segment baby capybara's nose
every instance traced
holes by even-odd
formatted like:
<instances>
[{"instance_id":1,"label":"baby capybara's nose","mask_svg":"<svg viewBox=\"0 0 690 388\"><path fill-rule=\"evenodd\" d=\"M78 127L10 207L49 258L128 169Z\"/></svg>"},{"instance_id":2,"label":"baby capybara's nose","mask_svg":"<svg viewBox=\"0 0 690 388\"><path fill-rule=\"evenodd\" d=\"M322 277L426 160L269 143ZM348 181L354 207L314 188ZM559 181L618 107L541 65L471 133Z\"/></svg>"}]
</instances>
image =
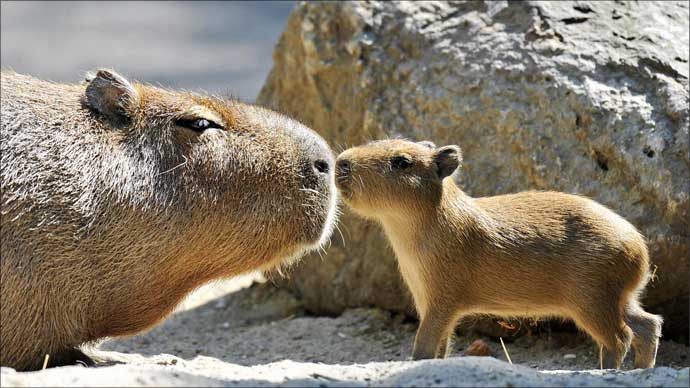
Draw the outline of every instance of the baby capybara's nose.
<instances>
[{"instance_id":1,"label":"baby capybara's nose","mask_svg":"<svg viewBox=\"0 0 690 388\"><path fill-rule=\"evenodd\" d=\"M349 174L351 170L351 162L347 159L338 159L336 163L336 175L339 176L344 176Z\"/></svg>"}]
</instances>

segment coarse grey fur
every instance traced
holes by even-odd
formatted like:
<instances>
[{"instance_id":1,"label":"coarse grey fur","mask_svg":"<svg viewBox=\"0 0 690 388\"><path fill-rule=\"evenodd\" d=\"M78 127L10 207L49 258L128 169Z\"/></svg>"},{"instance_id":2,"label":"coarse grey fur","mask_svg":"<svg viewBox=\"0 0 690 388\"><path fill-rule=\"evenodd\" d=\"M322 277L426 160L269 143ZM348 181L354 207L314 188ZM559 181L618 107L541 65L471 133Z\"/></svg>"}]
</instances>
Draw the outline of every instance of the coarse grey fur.
<instances>
[{"instance_id":1,"label":"coarse grey fur","mask_svg":"<svg viewBox=\"0 0 690 388\"><path fill-rule=\"evenodd\" d=\"M55 84L7 71L2 71L1 189L1 302L0 364L18 369L39 369L47 353L53 366L78 361L91 362L77 347L104 337L134 334L161 321L188 292L210 280L280 265L323 243L330 236L336 212L332 170L333 156L327 144L314 132L286 116L256 106L132 83L112 71L100 70L82 85ZM182 125L200 119L211 121L221 127L195 131Z\"/></svg>"}]
</instances>

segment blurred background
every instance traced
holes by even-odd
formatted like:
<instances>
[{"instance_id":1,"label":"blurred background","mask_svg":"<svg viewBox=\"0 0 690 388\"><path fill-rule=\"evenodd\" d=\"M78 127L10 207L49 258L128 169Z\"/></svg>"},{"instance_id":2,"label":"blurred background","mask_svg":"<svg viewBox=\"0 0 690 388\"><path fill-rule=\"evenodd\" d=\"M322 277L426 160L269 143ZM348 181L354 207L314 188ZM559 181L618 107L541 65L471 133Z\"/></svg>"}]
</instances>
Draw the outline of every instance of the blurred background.
<instances>
[{"instance_id":1,"label":"blurred background","mask_svg":"<svg viewBox=\"0 0 690 388\"><path fill-rule=\"evenodd\" d=\"M65 82L80 82L88 71L100 67L112 68L133 79L160 84L168 87L228 95L250 102L254 101L272 65L272 53L295 1L181 2L37 2L1 1L1 66L49 80Z\"/></svg>"}]
</instances>

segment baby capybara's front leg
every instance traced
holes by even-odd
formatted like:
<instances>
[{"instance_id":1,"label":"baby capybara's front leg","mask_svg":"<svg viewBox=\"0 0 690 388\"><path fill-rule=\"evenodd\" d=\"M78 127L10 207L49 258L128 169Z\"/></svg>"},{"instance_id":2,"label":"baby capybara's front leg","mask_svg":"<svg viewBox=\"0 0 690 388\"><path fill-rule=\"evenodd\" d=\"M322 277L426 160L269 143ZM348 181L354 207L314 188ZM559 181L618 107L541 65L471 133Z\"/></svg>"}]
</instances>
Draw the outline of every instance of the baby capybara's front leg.
<instances>
[{"instance_id":1,"label":"baby capybara's front leg","mask_svg":"<svg viewBox=\"0 0 690 388\"><path fill-rule=\"evenodd\" d=\"M452 312L440 310L428 310L422 317L415 339L413 353L413 359L416 360L438 358L444 358L446 354L448 342L453 330L456 320Z\"/></svg>"},{"instance_id":2,"label":"baby capybara's front leg","mask_svg":"<svg viewBox=\"0 0 690 388\"><path fill-rule=\"evenodd\" d=\"M436 358L444 359L450 352L449 350L452 346L452 342L453 334L451 329L451 332L446 339L441 339L441 343L436 355Z\"/></svg>"}]
</instances>

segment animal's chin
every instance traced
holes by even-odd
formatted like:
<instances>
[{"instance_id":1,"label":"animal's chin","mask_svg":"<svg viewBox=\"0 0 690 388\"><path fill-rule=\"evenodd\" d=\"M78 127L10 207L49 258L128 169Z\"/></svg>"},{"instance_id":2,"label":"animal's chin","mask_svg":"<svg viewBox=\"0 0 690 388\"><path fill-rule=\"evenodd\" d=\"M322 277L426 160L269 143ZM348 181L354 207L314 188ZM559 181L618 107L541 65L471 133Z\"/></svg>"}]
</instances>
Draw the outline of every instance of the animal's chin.
<instances>
[{"instance_id":1,"label":"animal's chin","mask_svg":"<svg viewBox=\"0 0 690 388\"><path fill-rule=\"evenodd\" d=\"M263 269L278 269L279 273L283 269L288 268L299 261L302 257L309 253L323 248L330 240L336 224L339 212L337 207L338 199L337 192L333 186L331 193L334 193L330 197L327 212L324 217L319 217L318 224L314 226L306 236L303 235L303 241L298 242L291 247L282 252L279 259L273 260Z\"/></svg>"},{"instance_id":2,"label":"animal's chin","mask_svg":"<svg viewBox=\"0 0 690 388\"><path fill-rule=\"evenodd\" d=\"M349 190L345 191L341 191L340 193L342 198L342 202L346 205L351 209L356 211L358 207L358 203L356 195L352 192L352 191Z\"/></svg>"},{"instance_id":3,"label":"animal's chin","mask_svg":"<svg viewBox=\"0 0 690 388\"><path fill-rule=\"evenodd\" d=\"M329 240L332 233L333 226L331 226L327 229L324 229L320 235L312 241L308 243L300 243L290 248L284 250L274 259L269 262L260 269L263 271L275 271L282 275L290 268L297 263L306 255L311 252L322 248Z\"/></svg>"},{"instance_id":4,"label":"animal's chin","mask_svg":"<svg viewBox=\"0 0 690 388\"><path fill-rule=\"evenodd\" d=\"M306 233L293 244L289 244L261 269L265 271L268 270L275 270L281 274L287 269L298 262L302 257L310 252L323 248L330 240L338 218L338 196L335 187L331 187L331 193L325 215L317 217L317 220L311 220L312 224Z\"/></svg>"},{"instance_id":5,"label":"animal's chin","mask_svg":"<svg viewBox=\"0 0 690 388\"><path fill-rule=\"evenodd\" d=\"M348 198L352 195L352 190L350 188L350 180L349 178L341 177L340 176L335 178L335 186L337 190L338 193L344 198Z\"/></svg>"}]
</instances>

